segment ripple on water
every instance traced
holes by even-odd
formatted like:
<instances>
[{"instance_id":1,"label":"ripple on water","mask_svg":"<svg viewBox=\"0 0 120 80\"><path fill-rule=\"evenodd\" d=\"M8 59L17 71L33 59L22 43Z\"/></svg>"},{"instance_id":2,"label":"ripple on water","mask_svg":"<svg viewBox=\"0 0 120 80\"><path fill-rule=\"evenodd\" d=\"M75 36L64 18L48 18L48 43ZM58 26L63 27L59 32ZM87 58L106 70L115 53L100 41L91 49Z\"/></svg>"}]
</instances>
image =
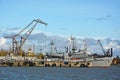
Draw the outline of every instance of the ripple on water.
<instances>
[{"instance_id":1,"label":"ripple on water","mask_svg":"<svg viewBox=\"0 0 120 80\"><path fill-rule=\"evenodd\" d=\"M109 68L74 68L58 67L0 67L0 80L120 80L120 66L113 66Z\"/></svg>"}]
</instances>

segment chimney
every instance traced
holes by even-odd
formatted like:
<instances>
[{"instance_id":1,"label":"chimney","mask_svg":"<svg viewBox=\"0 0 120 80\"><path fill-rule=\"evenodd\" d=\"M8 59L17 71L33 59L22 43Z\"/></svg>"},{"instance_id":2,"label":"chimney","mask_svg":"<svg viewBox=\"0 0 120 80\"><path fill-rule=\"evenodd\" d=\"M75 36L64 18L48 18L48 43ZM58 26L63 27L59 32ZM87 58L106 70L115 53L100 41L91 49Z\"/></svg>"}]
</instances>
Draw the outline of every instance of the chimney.
<instances>
[{"instance_id":1,"label":"chimney","mask_svg":"<svg viewBox=\"0 0 120 80\"><path fill-rule=\"evenodd\" d=\"M113 55L113 49L111 47L111 58Z\"/></svg>"}]
</instances>

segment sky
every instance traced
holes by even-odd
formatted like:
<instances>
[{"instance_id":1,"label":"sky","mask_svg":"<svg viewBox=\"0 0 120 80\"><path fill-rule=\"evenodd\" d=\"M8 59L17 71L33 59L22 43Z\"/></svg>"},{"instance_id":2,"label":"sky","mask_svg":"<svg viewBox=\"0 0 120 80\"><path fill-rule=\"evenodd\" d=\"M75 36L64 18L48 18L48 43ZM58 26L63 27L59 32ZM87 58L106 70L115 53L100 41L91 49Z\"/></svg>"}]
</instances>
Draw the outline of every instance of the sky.
<instances>
[{"instance_id":1,"label":"sky","mask_svg":"<svg viewBox=\"0 0 120 80\"><path fill-rule=\"evenodd\" d=\"M67 36L72 35L81 38L89 37L92 38L108 38L120 40L120 0L0 0L0 36L4 35L5 32L12 32L11 30L19 29L23 29L27 25L34 19L40 19L45 22L49 24L48 25L45 29L44 25L40 24L36 26L34 33L37 32L45 32L49 34L64 36Z\"/></svg>"}]
</instances>

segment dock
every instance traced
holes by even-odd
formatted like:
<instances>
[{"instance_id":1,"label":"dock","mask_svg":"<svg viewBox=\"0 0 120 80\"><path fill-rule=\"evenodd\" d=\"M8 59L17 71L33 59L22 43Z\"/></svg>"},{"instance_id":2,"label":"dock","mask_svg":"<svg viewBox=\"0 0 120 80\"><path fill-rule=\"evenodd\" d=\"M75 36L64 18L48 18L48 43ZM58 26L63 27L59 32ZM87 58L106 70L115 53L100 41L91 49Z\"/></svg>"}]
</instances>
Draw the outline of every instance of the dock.
<instances>
[{"instance_id":1,"label":"dock","mask_svg":"<svg viewBox=\"0 0 120 80\"><path fill-rule=\"evenodd\" d=\"M6 61L2 61L1 63L0 61L0 67L92 67L92 62L77 62L63 61L13 61L15 62L8 61L4 62Z\"/></svg>"}]
</instances>

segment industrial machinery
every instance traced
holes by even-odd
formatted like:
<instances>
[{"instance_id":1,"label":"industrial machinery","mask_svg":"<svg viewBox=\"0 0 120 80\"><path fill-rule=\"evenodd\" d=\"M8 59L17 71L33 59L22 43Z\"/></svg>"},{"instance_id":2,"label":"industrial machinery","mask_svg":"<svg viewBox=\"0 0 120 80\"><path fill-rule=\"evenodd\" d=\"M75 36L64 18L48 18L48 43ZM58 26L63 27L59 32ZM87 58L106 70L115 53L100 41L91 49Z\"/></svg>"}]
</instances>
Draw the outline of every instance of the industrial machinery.
<instances>
[{"instance_id":1,"label":"industrial machinery","mask_svg":"<svg viewBox=\"0 0 120 80\"><path fill-rule=\"evenodd\" d=\"M104 49L102 44L100 40L99 39L97 43L100 45L100 46L105 56L106 52Z\"/></svg>"},{"instance_id":2,"label":"industrial machinery","mask_svg":"<svg viewBox=\"0 0 120 80\"><path fill-rule=\"evenodd\" d=\"M12 53L14 53L14 54L22 56L22 47L27 39L29 37L33 30L36 26L38 23L44 24L46 27L47 23L44 22L39 19L36 19L34 20L30 23L23 29L21 31L14 35L5 37L5 38L9 38L12 39Z\"/></svg>"},{"instance_id":3,"label":"industrial machinery","mask_svg":"<svg viewBox=\"0 0 120 80\"><path fill-rule=\"evenodd\" d=\"M107 49L107 51L104 50L106 49L104 49L102 44L100 40L98 40L98 42L104 54L104 56L112 57L113 53L112 48L111 49Z\"/></svg>"}]
</instances>

